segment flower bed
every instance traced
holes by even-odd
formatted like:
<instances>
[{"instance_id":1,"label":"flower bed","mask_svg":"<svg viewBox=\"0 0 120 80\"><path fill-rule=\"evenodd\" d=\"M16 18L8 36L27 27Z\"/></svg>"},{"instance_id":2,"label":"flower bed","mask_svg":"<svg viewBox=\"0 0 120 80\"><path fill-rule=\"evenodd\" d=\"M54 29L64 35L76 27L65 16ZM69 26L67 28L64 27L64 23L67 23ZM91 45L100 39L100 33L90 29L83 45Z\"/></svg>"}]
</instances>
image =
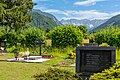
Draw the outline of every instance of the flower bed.
<instances>
[{"instance_id":1,"label":"flower bed","mask_svg":"<svg viewBox=\"0 0 120 80\"><path fill-rule=\"evenodd\" d=\"M42 58L54 58L54 56L49 54L45 54L47 55L42 55Z\"/></svg>"}]
</instances>

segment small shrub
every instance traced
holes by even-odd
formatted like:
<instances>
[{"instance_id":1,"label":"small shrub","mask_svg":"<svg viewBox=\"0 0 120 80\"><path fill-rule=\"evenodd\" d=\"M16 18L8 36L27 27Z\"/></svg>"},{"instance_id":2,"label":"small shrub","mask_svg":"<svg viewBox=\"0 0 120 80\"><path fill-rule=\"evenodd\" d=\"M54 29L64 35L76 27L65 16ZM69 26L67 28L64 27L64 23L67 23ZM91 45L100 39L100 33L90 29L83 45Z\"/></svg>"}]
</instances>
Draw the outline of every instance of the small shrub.
<instances>
[{"instance_id":1,"label":"small shrub","mask_svg":"<svg viewBox=\"0 0 120 80\"><path fill-rule=\"evenodd\" d=\"M98 46L107 46L105 47L109 46L111 46L106 43L103 43Z\"/></svg>"},{"instance_id":2,"label":"small shrub","mask_svg":"<svg viewBox=\"0 0 120 80\"><path fill-rule=\"evenodd\" d=\"M38 74L33 76L36 80L78 80L79 76L78 78L78 75L69 71L63 70L56 68L49 68L47 72L45 73Z\"/></svg>"},{"instance_id":3,"label":"small shrub","mask_svg":"<svg viewBox=\"0 0 120 80\"><path fill-rule=\"evenodd\" d=\"M75 59L76 57L76 51L74 49L72 52L68 54L68 58L71 59Z\"/></svg>"},{"instance_id":4,"label":"small shrub","mask_svg":"<svg viewBox=\"0 0 120 80\"><path fill-rule=\"evenodd\" d=\"M120 63L115 64L113 67L112 67L109 69L107 69L103 71L100 73L95 74L90 77L90 80L120 80Z\"/></svg>"}]
</instances>

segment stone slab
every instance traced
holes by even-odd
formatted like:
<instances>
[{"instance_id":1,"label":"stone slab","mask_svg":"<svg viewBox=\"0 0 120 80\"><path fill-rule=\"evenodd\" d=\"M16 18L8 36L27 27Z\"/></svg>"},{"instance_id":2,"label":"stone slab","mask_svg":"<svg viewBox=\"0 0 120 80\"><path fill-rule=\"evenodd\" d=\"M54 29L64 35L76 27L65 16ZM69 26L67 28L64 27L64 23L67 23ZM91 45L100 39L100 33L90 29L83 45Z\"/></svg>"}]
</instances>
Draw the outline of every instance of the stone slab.
<instances>
[{"instance_id":1,"label":"stone slab","mask_svg":"<svg viewBox=\"0 0 120 80\"><path fill-rule=\"evenodd\" d=\"M76 72L78 73L82 73L86 75L89 75L93 73L100 72L105 69L108 68L113 65L116 61L115 47L109 46L111 47L96 46L80 46L76 48Z\"/></svg>"},{"instance_id":2,"label":"stone slab","mask_svg":"<svg viewBox=\"0 0 120 80\"><path fill-rule=\"evenodd\" d=\"M43 56L31 56L27 57L27 60L26 60L23 58L18 58L18 60L14 59L16 58L8 59L7 60L7 61L14 62L44 62L49 60L51 59L43 58L41 57Z\"/></svg>"}]
</instances>

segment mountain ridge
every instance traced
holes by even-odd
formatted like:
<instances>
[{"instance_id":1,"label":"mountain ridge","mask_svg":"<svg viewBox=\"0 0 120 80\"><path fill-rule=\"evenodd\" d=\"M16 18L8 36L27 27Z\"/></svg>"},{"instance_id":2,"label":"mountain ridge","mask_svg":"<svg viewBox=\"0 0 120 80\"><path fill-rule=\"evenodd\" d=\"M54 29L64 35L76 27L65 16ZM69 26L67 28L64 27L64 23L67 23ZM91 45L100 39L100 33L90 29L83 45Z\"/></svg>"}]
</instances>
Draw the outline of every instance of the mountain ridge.
<instances>
[{"instance_id":1,"label":"mountain ridge","mask_svg":"<svg viewBox=\"0 0 120 80\"><path fill-rule=\"evenodd\" d=\"M61 22L63 25L69 24L78 25L84 25L85 26L90 30L94 28L107 21L107 19L102 20L100 19L96 19L92 20L84 19L79 20L77 19L72 19L66 20L62 19Z\"/></svg>"},{"instance_id":2,"label":"mountain ridge","mask_svg":"<svg viewBox=\"0 0 120 80\"><path fill-rule=\"evenodd\" d=\"M53 29L55 29L53 28L61 25L62 25L57 19L56 17L51 14L44 12L40 11L42 10L33 9L30 13L30 15L31 15L33 19L31 23L29 25L32 27L40 27L44 29L48 28Z\"/></svg>"},{"instance_id":3,"label":"mountain ridge","mask_svg":"<svg viewBox=\"0 0 120 80\"><path fill-rule=\"evenodd\" d=\"M109 27L113 25L114 26L120 26L120 14L117 15L112 17L109 19L109 20L95 28L90 32L94 32L92 31L96 32L98 30L103 29Z\"/></svg>"}]
</instances>

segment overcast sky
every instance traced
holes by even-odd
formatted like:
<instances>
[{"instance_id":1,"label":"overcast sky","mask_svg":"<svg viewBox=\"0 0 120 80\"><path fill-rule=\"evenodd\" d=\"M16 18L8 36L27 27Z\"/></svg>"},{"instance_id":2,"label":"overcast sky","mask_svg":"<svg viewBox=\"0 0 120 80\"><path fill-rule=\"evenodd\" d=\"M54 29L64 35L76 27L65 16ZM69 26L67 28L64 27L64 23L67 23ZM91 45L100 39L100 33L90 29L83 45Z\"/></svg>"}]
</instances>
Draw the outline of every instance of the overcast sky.
<instances>
[{"instance_id":1,"label":"overcast sky","mask_svg":"<svg viewBox=\"0 0 120 80\"><path fill-rule=\"evenodd\" d=\"M34 3L38 3L36 4L38 5L34 6L34 9L38 9L44 12L46 12L54 15L58 20L65 19L80 19L78 20L83 19L105 19L109 18L118 14L120 14L120 0L33 0Z\"/></svg>"}]
</instances>

